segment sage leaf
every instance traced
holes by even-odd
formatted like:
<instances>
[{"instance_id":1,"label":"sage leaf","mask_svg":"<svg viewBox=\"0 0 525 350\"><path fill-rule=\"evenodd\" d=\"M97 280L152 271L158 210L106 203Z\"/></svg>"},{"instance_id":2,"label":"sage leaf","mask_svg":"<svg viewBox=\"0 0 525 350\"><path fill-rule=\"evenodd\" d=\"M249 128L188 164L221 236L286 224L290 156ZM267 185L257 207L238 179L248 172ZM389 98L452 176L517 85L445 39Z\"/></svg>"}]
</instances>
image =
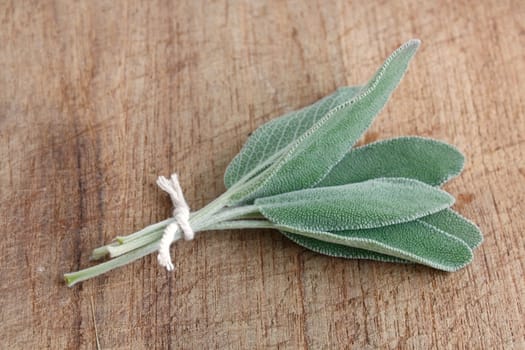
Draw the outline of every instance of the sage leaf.
<instances>
[{"instance_id":1,"label":"sage leaf","mask_svg":"<svg viewBox=\"0 0 525 350\"><path fill-rule=\"evenodd\" d=\"M334 257L353 259L363 259L398 263L409 262L406 260L368 250L350 247L344 245L326 242L292 233L279 231L286 237L301 246L314 252ZM437 229L445 232L460 239L468 245L470 249L475 249L482 243L483 237L478 227L473 223L451 209L446 209L439 212L424 217L419 219Z\"/></svg>"},{"instance_id":2,"label":"sage leaf","mask_svg":"<svg viewBox=\"0 0 525 350\"><path fill-rule=\"evenodd\" d=\"M408 262L407 260L371 251L323 241L283 231L279 231L286 237L302 247L321 254L334 257L339 257L351 259L363 259L387 262L404 263ZM450 209L446 209L440 212L418 219L463 241L472 249L477 248L483 241L482 234L477 226L454 211Z\"/></svg>"},{"instance_id":3,"label":"sage leaf","mask_svg":"<svg viewBox=\"0 0 525 350\"><path fill-rule=\"evenodd\" d=\"M333 232L312 231L302 230L292 227L280 226L281 230L317 240L371 251L425 265L445 271L455 271L469 264L472 259L472 251L465 242L424 222L418 220L410 222L371 229L355 230L349 230ZM329 250L327 255L340 253L337 247L325 246ZM314 249L323 249L315 246ZM315 241L309 241L312 245Z\"/></svg>"},{"instance_id":4,"label":"sage leaf","mask_svg":"<svg viewBox=\"0 0 525 350\"><path fill-rule=\"evenodd\" d=\"M476 248L483 242L483 237L479 228L474 224L456 212L450 209L446 209L437 213L421 218L420 220L438 229L446 232L462 240L472 249Z\"/></svg>"},{"instance_id":5,"label":"sage leaf","mask_svg":"<svg viewBox=\"0 0 525 350\"><path fill-rule=\"evenodd\" d=\"M383 108L393 91L400 81L419 45L419 40L411 40L395 51L385 62L370 81L363 87L355 97L331 110L302 135L284 149L283 155L270 167L264 171L264 175L242 190L238 191L231 197L232 203L250 202L257 198L311 187L317 183L341 160L351 147L370 125L377 114Z\"/></svg>"},{"instance_id":6,"label":"sage leaf","mask_svg":"<svg viewBox=\"0 0 525 350\"><path fill-rule=\"evenodd\" d=\"M415 179L436 186L441 185L461 173L464 163L464 156L455 147L439 141L420 137L400 137L376 142L351 150L316 187L334 186L363 181L380 177L401 177Z\"/></svg>"},{"instance_id":7,"label":"sage leaf","mask_svg":"<svg viewBox=\"0 0 525 350\"><path fill-rule=\"evenodd\" d=\"M283 235L295 243L305 248L314 252L333 257L337 257L351 259L365 259L386 262L403 263L407 263L410 261L392 256L383 254L368 250L351 247L344 245L326 242L320 240L307 237L298 234L288 233L290 232L280 231Z\"/></svg>"},{"instance_id":8,"label":"sage leaf","mask_svg":"<svg viewBox=\"0 0 525 350\"><path fill-rule=\"evenodd\" d=\"M358 93L361 87L356 86L354 87L344 87L339 89L332 94L320 100L313 104L270 121L257 128L248 139L239 153L235 156L226 169L224 176L224 181L226 188L229 188L257 168L261 169L281 151L305 132L314 124L333 108L349 100Z\"/></svg>"},{"instance_id":9,"label":"sage leaf","mask_svg":"<svg viewBox=\"0 0 525 350\"><path fill-rule=\"evenodd\" d=\"M308 230L323 230L336 231L350 229L350 230L381 227L414 220L445 209L453 204L454 198L447 193L437 188L412 179L398 178L381 178L358 183L328 187L307 189L256 199L255 205L263 216L273 223Z\"/></svg>"}]
</instances>

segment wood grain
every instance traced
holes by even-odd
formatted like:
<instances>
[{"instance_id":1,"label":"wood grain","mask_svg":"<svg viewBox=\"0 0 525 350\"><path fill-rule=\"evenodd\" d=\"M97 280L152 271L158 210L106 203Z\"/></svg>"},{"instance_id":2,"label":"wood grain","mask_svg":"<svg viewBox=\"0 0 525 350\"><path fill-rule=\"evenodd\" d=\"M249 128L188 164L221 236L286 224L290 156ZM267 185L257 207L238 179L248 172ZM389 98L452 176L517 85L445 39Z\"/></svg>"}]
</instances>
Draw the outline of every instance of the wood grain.
<instances>
[{"instance_id":1,"label":"wood grain","mask_svg":"<svg viewBox=\"0 0 525 350\"><path fill-rule=\"evenodd\" d=\"M102 349L185 348L242 348L525 349L525 262L525 116L525 6L523 1L327 1L43 1L0 1L0 249L0 348L94 349L98 338ZM468 161L464 174L446 187L459 198L455 208L480 225L486 237L471 266L451 275L422 267L329 258L306 251L271 231L213 232L173 247L177 270L170 275L158 268L154 255L69 290L62 282L62 273L88 266L90 249L169 216L169 200L153 185L157 175L178 172L190 206L199 208L223 191L222 173L251 131L267 120L312 102L342 85L363 83L394 48L411 37L421 37L423 44L403 83L368 135L367 140L410 134L433 137L453 143L465 152Z\"/></svg>"}]
</instances>

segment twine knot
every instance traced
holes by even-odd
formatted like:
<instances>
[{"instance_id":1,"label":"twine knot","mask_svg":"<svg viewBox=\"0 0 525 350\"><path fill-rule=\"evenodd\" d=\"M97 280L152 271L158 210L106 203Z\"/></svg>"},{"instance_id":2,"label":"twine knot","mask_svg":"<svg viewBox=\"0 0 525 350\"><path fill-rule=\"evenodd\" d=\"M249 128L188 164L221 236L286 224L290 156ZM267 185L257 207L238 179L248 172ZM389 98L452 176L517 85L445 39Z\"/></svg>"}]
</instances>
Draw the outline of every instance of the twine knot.
<instances>
[{"instance_id":1,"label":"twine knot","mask_svg":"<svg viewBox=\"0 0 525 350\"><path fill-rule=\"evenodd\" d=\"M163 176L159 176L157 180L157 185L163 190L169 194L174 207L173 214L175 221L169 224L165 229L159 245L158 254L158 261L161 266L166 267L167 271L172 271L174 268L169 251L171 243L173 242L176 233L179 228L181 229L185 240L192 240L195 234L189 223L190 213L190 209L183 195L177 174L172 174L170 180Z\"/></svg>"}]
</instances>

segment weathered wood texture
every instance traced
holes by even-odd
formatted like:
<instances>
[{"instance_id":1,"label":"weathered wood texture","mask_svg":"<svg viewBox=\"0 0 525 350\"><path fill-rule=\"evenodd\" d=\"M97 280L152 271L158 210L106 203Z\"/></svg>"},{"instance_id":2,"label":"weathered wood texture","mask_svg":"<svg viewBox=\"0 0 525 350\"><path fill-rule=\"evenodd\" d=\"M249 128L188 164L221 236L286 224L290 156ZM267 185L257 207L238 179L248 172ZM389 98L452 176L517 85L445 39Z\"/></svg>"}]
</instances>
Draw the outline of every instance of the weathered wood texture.
<instances>
[{"instance_id":1,"label":"weathered wood texture","mask_svg":"<svg viewBox=\"0 0 525 350\"><path fill-rule=\"evenodd\" d=\"M0 3L0 270L0 347L4 349L54 348L93 349L98 335L101 348L143 349L152 348L407 348L525 349L525 216L525 25L524 1L327 1L120 1L4 1ZM471 266L451 275L423 267L328 258L303 250L272 231L208 232L192 242L177 244L173 249L177 270L170 275L158 267L154 255L69 290L62 282L62 273L88 266L90 249L168 216L171 203L154 185L156 175L178 171L190 205L197 209L223 191L222 173L251 130L276 116L312 102L342 85L363 83L394 48L411 37L421 37L423 44L399 90L367 135L368 140L406 134L429 136L453 143L466 153L468 161L464 174L446 187L459 198L455 208L480 225L486 237Z\"/></svg>"}]
</instances>

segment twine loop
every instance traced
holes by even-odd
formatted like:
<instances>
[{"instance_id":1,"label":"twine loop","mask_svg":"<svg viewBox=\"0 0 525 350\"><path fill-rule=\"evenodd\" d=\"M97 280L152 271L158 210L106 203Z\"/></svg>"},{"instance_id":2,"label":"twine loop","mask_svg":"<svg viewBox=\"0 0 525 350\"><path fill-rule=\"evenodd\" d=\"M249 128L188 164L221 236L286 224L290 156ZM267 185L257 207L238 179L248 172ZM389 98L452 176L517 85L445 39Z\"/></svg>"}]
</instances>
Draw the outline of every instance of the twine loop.
<instances>
[{"instance_id":1,"label":"twine loop","mask_svg":"<svg viewBox=\"0 0 525 350\"><path fill-rule=\"evenodd\" d=\"M173 214L175 221L169 224L165 229L159 245L158 254L158 261L161 266L166 267L167 271L172 271L174 268L169 251L171 243L172 243L179 228L182 230L182 233L185 240L191 240L194 238L195 234L189 223L190 213L190 209L183 195L182 189L179 182L177 174L172 174L170 180L163 176L159 176L157 180L157 185L163 190L169 194L174 207Z\"/></svg>"}]
</instances>

